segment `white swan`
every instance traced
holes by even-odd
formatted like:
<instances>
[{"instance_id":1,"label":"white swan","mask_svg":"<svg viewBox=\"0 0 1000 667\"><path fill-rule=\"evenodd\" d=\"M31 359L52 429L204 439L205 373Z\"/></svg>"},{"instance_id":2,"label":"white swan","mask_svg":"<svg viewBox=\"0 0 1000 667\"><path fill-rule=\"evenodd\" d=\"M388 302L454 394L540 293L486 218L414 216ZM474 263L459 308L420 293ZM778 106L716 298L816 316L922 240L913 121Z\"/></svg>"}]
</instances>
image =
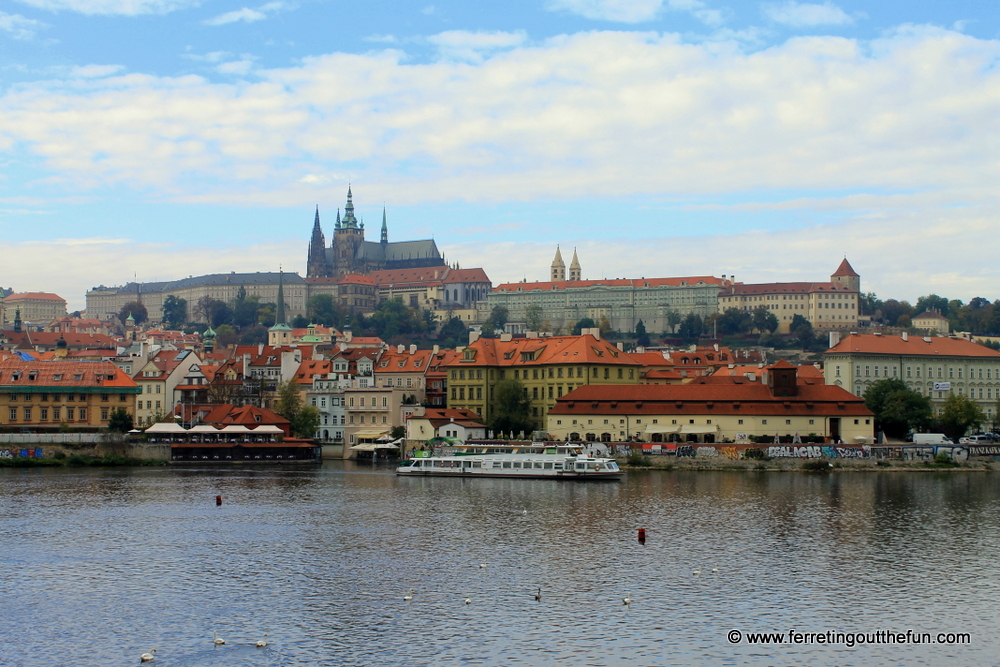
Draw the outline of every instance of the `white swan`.
<instances>
[{"instance_id":1,"label":"white swan","mask_svg":"<svg viewBox=\"0 0 1000 667\"><path fill-rule=\"evenodd\" d=\"M479 566L479 568L483 569L487 567L487 564L485 563L480 563Z\"/></svg>"},{"instance_id":2,"label":"white swan","mask_svg":"<svg viewBox=\"0 0 1000 667\"><path fill-rule=\"evenodd\" d=\"M622 600L623 604L626 605L630 605L631 601L630 594L631 593L627 592L625 597Z\"/></svg>"},{"instance_id":3,"label":"white swan","mask_svg":"<svg viewBox=\"0 0 1000 667\"><path fill-rule=\"evenodd\" d=\"M700 568L693 571L693 575L697 576L701 574L701 572Z\"/></svg>"},{"instance_id":4,"label":"white swan","mask_svg":"<svg viewBox=\"0 0 1000 667\"><path fill-rule=\"evenodd\" d=\"M717 573L719 570L718 565L716 565L712 568L711 572L713 573Z\"/></svg>"},{"instance_id":5,"label":"white swan","mask_svg":"<svg viewBox=\"0 0 1000 667\"><path fill-rule=\"evenodd\" d=\"M227 642L222 638L217 636L217 634L215 630L213 630L213 643L216 645L223 645Z\"/></svg>"},{"instance_id":6,"label":"white swan","mask_svg":"<svg viewBox=\"0 0 1000 667\"><path fill-rule=\"evenodd\" d=\"M541 590L539 586L538 590L534 596L535 601L540 601L541 597Z\"/></svg>"},{"instance_id":7,"label":"white swan","mask_svg":"<svg viewBox=\"0 0 1000 667\"><path fill-rule=\"evenodd\" d=\"M413 591L412 587L409 591L409 593L405 596L403 598L404 601L408 601L412 600L413 596Z\"/></svg>"},{"instance_id":8,"label":"white swan","mask_svg":"<svg viewBox=\"0 0 1000 667\"><path fill-rule=\"evenodd\" d=\"M147 662L155 659L156 648L150 650L150 651L146 653L141 654L140 659L141 662Z\"/></svg>"},{"instance_id":9,"label":"white swan","mask_svg":"<svg viewBox=\"0 0 1000 667\"><path fill-rule=\"evenodd\" d=\"M467 596L464 600L464 602L466 605L471 604L471 597Z\"/></svg>"},{"instance_id":10,"label":"white swan","mask_svg":"<svg viewBox=\"0 0 1000 667\"><path fill-rule=\"evenodd\" d=\"M266 647L268 643L267 643L266 639L267 635L268 634L264 633L261 639L256 642L255 645L256 647L261 648Z\"/></svg>"},{"instance_id":11,"label":"white swan","mask_svg":"<svg viewBox=\"0 0 1000 667\"><path fill-rule=\"evenodd\" d=\"M523 508L522 511L522 515L526 515L527 513L527 512L526 508Z\"/></svg>"}]
</instances>

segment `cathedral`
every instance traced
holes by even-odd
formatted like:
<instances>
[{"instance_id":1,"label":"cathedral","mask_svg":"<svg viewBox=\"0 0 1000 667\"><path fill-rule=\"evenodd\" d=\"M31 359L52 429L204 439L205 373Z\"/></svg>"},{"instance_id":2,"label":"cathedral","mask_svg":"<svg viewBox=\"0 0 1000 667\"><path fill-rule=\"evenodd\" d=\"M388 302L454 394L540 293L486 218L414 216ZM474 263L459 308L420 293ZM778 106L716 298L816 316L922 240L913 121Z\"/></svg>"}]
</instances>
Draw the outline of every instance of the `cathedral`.
<instances>
[{"instance_id":1,"label":"cathedral","mask_svg":"<svg viewBox=\"0 0 1000 667\"><path fill-rule=\"evenodd\" d=\"M338 209L332 242L328 248L321 226L318 207L316 213L308 254L307 267L307 278L334 277L354 273L366 274L378 270L445 266L444 260L437 248L434 240L389 242L385 209L383 213L380 242L366 241L364 237L364 221L356 219L351 190L349 186L343 220Z\"/></svg>"}]
</instances>

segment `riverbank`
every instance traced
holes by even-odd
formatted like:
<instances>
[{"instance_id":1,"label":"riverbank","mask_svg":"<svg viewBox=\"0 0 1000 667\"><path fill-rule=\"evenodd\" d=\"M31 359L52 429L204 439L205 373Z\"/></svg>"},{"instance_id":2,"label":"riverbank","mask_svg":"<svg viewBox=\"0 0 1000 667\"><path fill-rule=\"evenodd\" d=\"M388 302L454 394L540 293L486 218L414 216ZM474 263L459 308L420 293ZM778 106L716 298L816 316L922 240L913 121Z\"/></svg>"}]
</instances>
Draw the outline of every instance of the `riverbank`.
<instances>
[{"instance_id":1,"label":"riverbank","mask_svg":"<svg viewBox=\"0 0 1000 667\"><path fill-rule=\"evenodd\" d=\"M1000 470L1000 462L989 460L972 460L959 463L949 463L932 461L896 459L837 459L833 460L790 458L764 460L726 459L709 459L693 457L672 458L662 461L649 457L649 465L639 465L620 458L619 463L621 469L635 471L651 470L666 471L678 470L693 471L782 471L786 472L863 471L937 472L944 471L983 471Z\"/></svg>"},{"instance_id":2,"label":"riverbank","mask_svg":"<svg viewBox=\"0 0 1000 667\"><path fill-rule=\"evenodd\" d=\"M101 456L90 456L78 454L73 454L46 458L20 457L0 458L0 468L55 467L118 467L163 466L168 465L169 461L157 459L149 459L119 456L112 454L108 454Z\"/></svg>"}]
</instances>

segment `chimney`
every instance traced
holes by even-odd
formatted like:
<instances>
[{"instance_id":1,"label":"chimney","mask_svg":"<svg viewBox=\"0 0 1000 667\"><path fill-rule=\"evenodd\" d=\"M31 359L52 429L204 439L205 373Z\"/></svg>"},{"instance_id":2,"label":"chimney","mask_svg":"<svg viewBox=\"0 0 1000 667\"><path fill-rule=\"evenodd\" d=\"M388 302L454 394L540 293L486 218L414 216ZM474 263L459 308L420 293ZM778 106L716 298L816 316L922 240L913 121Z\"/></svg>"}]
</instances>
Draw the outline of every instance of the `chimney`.
<instances>
[{"instance_id":1,"label":"chimney","mask_svg":"<svg viewBox=\"0 0 1000 667\"><path fill-rule=\"evenodd\" d=\"M714 343L713 346L714 351L717 353L719 352L719 345L718 343Z\"/></svg>"},{"instance_id":2,"label":"chimney","mask_svg":"<svg viewBox=\"0 0 1000 667\"><path fill-rule=\"evenodd\" d=\"M474 344L480 337L480 331L470 330L469 333L469 345Z\"/></svg>"},{"instance_id":3,"label":"chimney","mask_svg":"<svg viewBox=\"0 0 1000 667\"><path fill-rule=\"evenodd\" d=\"M908 342L908 332L904 331L901 333L901 337L904 342Z\"/></svg>"},{"instance_id":4,"label":"chimney","mask_svg":"<svg viewBox=\"0 0 1000 667\"><path fill-rule=\"evenodd\" d=\"M829 347L832 348L836 346L840 341L841 335L839 331L829 331Z\"/></svg>"},{"instance_id":5,"label":"chimney","mask_svg":"<svg viewBox=\"0 0 1000 667\"><path fill-rule=\"evenodd\" d=\"M415 344L411 344L409 348L409 351L410 355L414 355L417 350L417 345Z\"/></svg>"},{"instance_id":6,"label":"chimney","mask_svg":"<svg viewBox=\"0 0 1000 667\"><path fill-rule=\"evenodd\" d=\"M505 332L500 335L500 339L498 339L502 342L510 342L512 339L512 334L510 333Z\"/></svg>"},{"instance_id":7,"label":"chimney","mask_svg":"<svg viewBox=\"0 0 1000 667\"><path fill-rule=\"evenodd\" d=\"M624 351L624 346L623 342L620 341L616 343L616 346L619 351Z\"/></svg>"},{"instance_id":8,"label":"chimney","mask_svg":"<svg viewBox=\"0 0 1000 667\"><path fill-rule=\"evenodd\" d=\"M402 354L404 352L405 346L401 343L397 345L397 352L398 354Z\"/></svg>"},{"instance_id":9,"label":"chimney","mask_svg":"<svg viewBox=\"0 0 1000 667\"><path fill-rule=\"evenodd\" d=\"M264 345L263 343L259 343L258 346L258 355L262 355L263 353Z\"/></svg>"},{"instance_id":10,"label":"chimney","mask_svg":"<svg viewBox=\"0 0 1000 667\"><path fill-rule=\"evenodd\" d=\"M438 344L434 344L432 350L432 355L436 355L435 356L439 354L440 348Z\"/></svg>"}]
</instances>

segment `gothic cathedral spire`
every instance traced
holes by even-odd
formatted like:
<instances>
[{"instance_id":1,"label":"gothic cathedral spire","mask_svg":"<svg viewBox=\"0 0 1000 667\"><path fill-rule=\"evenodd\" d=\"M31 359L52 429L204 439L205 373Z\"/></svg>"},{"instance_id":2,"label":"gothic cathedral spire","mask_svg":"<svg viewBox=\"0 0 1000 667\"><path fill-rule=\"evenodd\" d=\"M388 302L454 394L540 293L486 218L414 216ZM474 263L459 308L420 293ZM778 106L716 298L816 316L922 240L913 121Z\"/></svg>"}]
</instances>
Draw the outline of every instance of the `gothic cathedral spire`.
<instances>
[{"instance_id":1,"label":"gothic cathedral spire","mask_svg":"<svg viewBox=\"0 0 1000 667\"><path fill-rule=\"evenodd\" d=\"M569 269L569 281L581 281L581 268L575 247L571 263Z\"/></svg>"},{"instance_id":2,"label":"gothic cathedral spire","mask_svg":"<svg viewBox=\"0 0 1000 667\"><path fill-rule=\"evenodd\" d=\"M551 266L551 282L560 282L566 280L566 267L559 248L557 245L557 250Z\"/></svg>"},{"instance_id":3,"label":"gothic cathedral spire","mask_svg":"<svg viewBox=\"0 0 1000 667\"><path fill-rule=\"evenodd\" d=\"M275 325L287 325L286 319L284 295L283 286L283 271L279 268L279 276L277 298L277 303Z\"/></svg>"},{"instance_id":4,"label":"gothic cathedral spire","mask_svg":"<svg viewBox=\"0 0 1000 667\"><path fill-rule=\"evenodd\" d=\"M324 277L329 275L329 269L326 256L325 243L325 239L320 222L319 210L317 205L307 261L307 277Z\"/></svg>"},{"instance_id":5,"label":"gothic cathedral spire","mask_svg":"<svg viewBox=\"0 0 1000 667\"><path fill-rule=\"evenodd\" d=\"M383 207L383 218L381 230L381 236L380 243L384 246L388 244L388 234L386 212L385 207Z\"/></svg>"}]
</instances>

